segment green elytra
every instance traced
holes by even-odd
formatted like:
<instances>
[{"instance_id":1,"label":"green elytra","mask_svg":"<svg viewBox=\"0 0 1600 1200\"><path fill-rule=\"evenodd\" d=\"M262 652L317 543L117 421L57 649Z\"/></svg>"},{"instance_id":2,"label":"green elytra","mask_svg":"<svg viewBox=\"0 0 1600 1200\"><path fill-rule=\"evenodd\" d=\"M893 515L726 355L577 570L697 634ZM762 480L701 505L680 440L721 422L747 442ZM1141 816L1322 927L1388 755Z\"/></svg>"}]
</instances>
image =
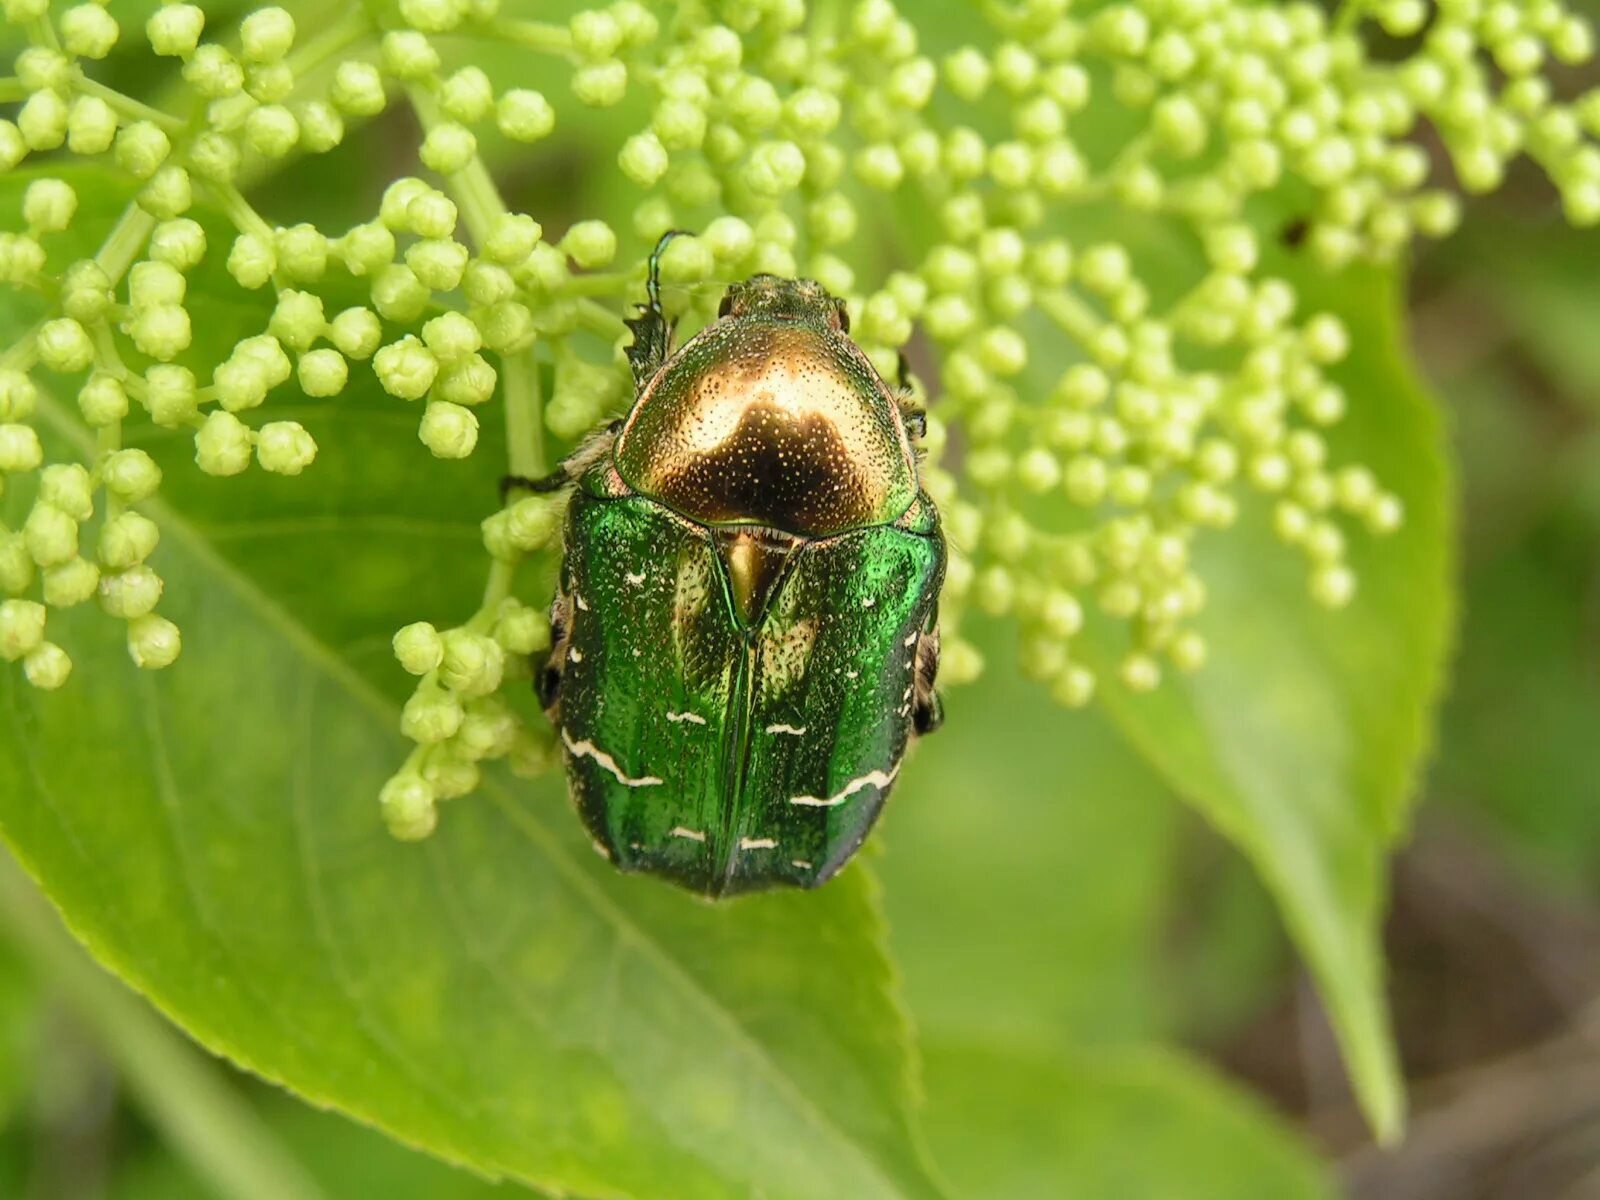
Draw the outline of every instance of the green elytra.
<instances>
[{"instance_id":1,"label":"green elytra","mask_svg":"<svg viewBox=\"0 0 1600 1200\"><path fill-rule=\"evenodd\" d=\"M938 726L936 601L946 558L936 508L920 487L903 405L849 338L843 306L816 283L759 276L729 289L718 319L674 353L658 299L656 249L651 264L648 304L631 324L636 400L627 418L581 447L557 478L575 484L566 520L563 576L552 614L553 645L540 679L541 697L560 736L572 795L598 850L622 870L654 874L711 897L780 886L816 887L834 875L859 848L883 808L911 739Z\"/></svg>"}]
</instances>

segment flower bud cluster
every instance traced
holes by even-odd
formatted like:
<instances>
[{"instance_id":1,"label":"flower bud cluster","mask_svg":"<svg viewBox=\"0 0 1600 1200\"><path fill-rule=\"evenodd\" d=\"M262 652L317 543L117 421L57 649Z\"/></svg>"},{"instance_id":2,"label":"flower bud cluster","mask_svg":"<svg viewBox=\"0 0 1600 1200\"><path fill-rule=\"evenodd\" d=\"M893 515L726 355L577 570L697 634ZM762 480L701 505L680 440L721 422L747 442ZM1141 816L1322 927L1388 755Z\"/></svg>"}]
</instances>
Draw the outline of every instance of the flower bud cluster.
<instances>
[{"instance_id":1,"label":"flower bud cluster","mask_svg":"<svg viewBox=\"0 0 1600 1200\"><path fill-rule=\"evenodd\" d=\"M430 834L437 820L436 803L475 790L483 762L505 759L513 771L527 778L544 772L557 760L552 732L547 725L528 722L500 692L511 681L526 687L539 657L551 647L551 628L547 613L507 594L487 605L463 626L442 631L425 621L408 625L396 634L392 645L399 664L419 681L401 716L401 731L417 745L402 768L386 784L379 799L389 828L398 838L415 839ZM497 564L511 570L523 557L547 549L557 538L565 504L559 497L537 495L515 498L483 523L484 545Z\"/></svg>"},{"instance_id":2,"label":"flower bud cluster","mask_svg":"<svg viewBox=\"0 0 1600 1200\"><path fill-rule=\"evenodd\" d=\"M47 638L50 609L92 602L127 624L129 652L144 667L174 661L179 631L158 614L157 530L148 514L161 472L123 433L135 420L185 432L202 473L297 475L315 466L312 434L266 407L280 395L334 404L353 386L373 384L414 411L419 440L437 458L468 459L488 419L506 423L513 475L537 474L632 400L623 317L638 300L645 257L667 230L685 230L660 255L665 304L684 335L711 318L724 285L760 272L814 278L848 303L854 337L891 381L903 350L929 360L925 482L942 509L953 553L943 602L945 683L972 678L982 661L961 632L972 611L1017 619L1026 669L1069 706L1089 702L1099 682L1075 642L1092 622L1124 623L1132 633L1116 674L1135 691L1206 660L1195 620L1207 600L1195 544L1255 505L1306 567L1310 599L1337 609L1357 593L1346 543L1398 527L1402 504L1366 466L1334 457L1325 436L1351 402L1338 385L1350 334L1260 265L1282 239L1323 269L1397 260L1416 238L1447 235L1460 219L1459 193L1492 189L1519 155L1543 168L1572 224L1600 223L1600 91L1564 95L1557 69L1593 60L1593 26L1559 0L1345 0L1334 17L1309 0L1267 5L1228 0L1040 0L980 6L987 29L955 49L925 47L915 7L890 0L710 0L694 7L616 0L551 20L516 17L493 0L334 4L327 15L263 5L223 30L196 4L163 0L139 26L115 5L3 0L0 11L24 36L0 125L0 176L56 151L98 160L125 180L131 201L88 258L66 252L98 208L69 178L32 178L15 225L0 234L0 286L43 297L49 311L0 358L0 487L27 498L16 528L0 527L0 653L42 688L66 682L71 659ZM501 694L549 642L540 596L516 598L516 565L553 550L560 506L517 495L482 527L490 576L481 610L455 629L412 624L395 639L400 663L420 679L403 721L417 748L383 794L391 826L407 837L431 830L437 801L470 790L488 758L531 772L553 761L553 746ZM415 163L342 228L266 221L244 194L255 179L336 147L395 104L416 116ZM584 150L637 192L622 214L552 229L503 203L483 151L513 142L536 168L550 164L576 107L606 111L583 118ZM169 60L189 94L168 113L96 81L97 65L126 37ZM198 308L223 268L260 325L208 362ZM98 448L86 462L49 461L35 424L46 390L72 397ZM502 78L471 49L486 38L512 45L538 68Z\"/></svg>"}]
</instances>

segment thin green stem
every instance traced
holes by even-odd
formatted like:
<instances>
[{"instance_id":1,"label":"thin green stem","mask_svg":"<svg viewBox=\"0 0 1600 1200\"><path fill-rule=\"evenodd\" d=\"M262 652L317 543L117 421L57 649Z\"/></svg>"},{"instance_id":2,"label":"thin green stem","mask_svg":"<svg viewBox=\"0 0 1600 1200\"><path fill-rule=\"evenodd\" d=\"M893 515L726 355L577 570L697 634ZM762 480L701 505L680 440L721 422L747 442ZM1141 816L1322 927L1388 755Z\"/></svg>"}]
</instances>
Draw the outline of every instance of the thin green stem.
<instances>
[{"instance_id":1,"label":"thin green stem","mask_svg":"<svg viewBox=\"0 0 1600 1200\"><path fill-rule=\"evenodd\" d=\"M134 120L144 120L152 122L170 133L184 133L188 127L186 122L181 119L80 74L73 84L74 89L80 94L100 99L121 116Z\"/></svg>"},{"instance_id":2,"label":"thin green stem","mask_svg":"<svg viewBox=\"0 0 1600 1200\"><path fill-rule=\"evenodd\" d=\"M120 1071L134 1101L177 1153L226 1200L326 1200L321 1188L288 1153L239 1095L219 1079L217 1068L127 990L96 966L65 930L8 855L0 858L0 933L42 979L62 993Z\"/></svg>"},{"instance_id":3,"label":"thin green stem","mask_svg":"<svg viewBox=\"0 0 1600 1200\"><path fill-rule=\"evenodd\" d=\"M32 367L37 358L37 337L45 322L41 320L12 342L4 351L0 351L0 369L13 369L25 371Z\"/></svg>"},{"instance_id":4,"label":"thin green stem","mask_svg":"<svg viewBox=\"0 0 1600 1200\"><path fill-rule=\"evenodd\" d=\"M1041 293L1037 298L1038 305L1057 325L1081 346L1086 346L1104 322L1088 303L1064 290Z\"/></svg>"},{"instance_id":5,"label":"thin green stem","mask_svg":"<svg viewBox=\"0 0 1600 1200\"><path fill-rule=\"evenodd\" d=\"M126 274L147 242L157 223L156 219L134 202L130 202L94 257L114 287Z\"/></svg>"},{"instance_id":6,"label":"thin green stem","mask_svg":"<svg viewBox=\"0 0 1600 1200\"><path fill-rule=\"evenodd\" d=\"M1332 24L1333 31L1337 34L1352 32L1365 14L1367 0L1340 0Z\"/></svg>"},{"instance_id":7,"label":"thin green stem","mask_svg":"<svg viewBox=\"0 0 1600 1200\"><path fill-rule=\"evenodd\" d=\"M540 52L570 58L574 53L571 35L568 29L562 26L528 20L505 19L486 21L483 26L484 31L494 37Z\"/></svg>"}]
</instances>

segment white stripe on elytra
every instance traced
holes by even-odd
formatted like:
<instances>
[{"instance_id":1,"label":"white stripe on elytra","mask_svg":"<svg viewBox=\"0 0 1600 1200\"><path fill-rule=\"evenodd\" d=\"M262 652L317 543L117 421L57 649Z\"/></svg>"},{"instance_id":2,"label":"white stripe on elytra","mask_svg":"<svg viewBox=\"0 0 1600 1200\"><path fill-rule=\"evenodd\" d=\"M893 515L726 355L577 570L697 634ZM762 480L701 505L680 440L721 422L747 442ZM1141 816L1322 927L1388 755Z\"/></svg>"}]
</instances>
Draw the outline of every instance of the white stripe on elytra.
<instances>
[{"instance_id":1,"label":"white stripe on elytra","mask_svg":"<svg viewBox=\"0 0 1600 1200\"><path fill-rule=\"evenodd\" d=\"M575 742L564 728L561 732L562 740L568 751L575 757L590 757L600 766L609 772L623 785L629 787L641 787L659 785L664 781L660 778L652 776L633 778L625 774L610 755L596 746L592 741L586 740Z\"/></svg>"},{"instance_id":2,"label":"white stripe on elytra","mask_svg":"<svg viewBox=\"0 0 1600 1200\"><path fill-rule=\"evenodd\" d=\"M691 712L676 712L668 711L665 718L671 722L685 722L698 725L707 725L706 719L698 714Z\"/></svg>"},{"instance_id":3,"label":"white stripe on elytra","mask_svg":"<svg viewBox=\"0 0 1600 1200\"><path fill-rule=\"evenodd\" d=\"M875 787L881 790L885 789L892 783L901 765L897 763L890 771L886 772L876 770L850 781L841 791L830 797L822 798L807 795L791 797L789 802L795 805L821 807L835 807L866 787Z\"/></svg>"},{"instance_id":4,"label":"white stripe on elytra","mask_svg":"<svg viewBox=\"0 0 1600 1200\"><path fill-rule=\"evenodd\" d=\"M770 849L775 848L777 844L776 840L768 838L741 838L739 845L740 850Z\"/></svg>"},{"instance_id":5,"label":"white stripe on elytra","mask_svg":"<svg viewBox=\"0 0 1600 1200\"><path fill-rule=\"evenodd\" d=\"M669 836L683 838L703 843L706 841L707 836L704 831L692 830L682 826L677 826L669 831Z\"/></svg>"},{"instance_id":6,"label":"white stripe on elytra","mask_svg":"<svg viewBox=\"0 0 1600 1200\"><path fill-rule=\"evenodd\" d=\"M627 583L633 586L637 586L642 585L646 577L645 573L641 571L637 573L630 572L626 572L624 576Z\"/></svg>"},{"instance_id":7,"label":"white stripe on elytra","mask_svg":"<svg viewBox=\"0 0 1600 1200\"><path fill-rule=\"evenodd\" d=\"M772 734L783 733L802 737L807 731L806 727L796 727L781 723L774 723L767 726L765 732Z\"/></svg>"},{"instance_id":8,"label":"white stripe on elytra","mask_svg":"<svg viewBox=\"0 0 1600 1200\"><path fill-rule=\"evenodd\" d=\"M915 644L921 635L916 631L914 631L903 641L902 645L908 648Z\"/></svg>"}]
</instances>

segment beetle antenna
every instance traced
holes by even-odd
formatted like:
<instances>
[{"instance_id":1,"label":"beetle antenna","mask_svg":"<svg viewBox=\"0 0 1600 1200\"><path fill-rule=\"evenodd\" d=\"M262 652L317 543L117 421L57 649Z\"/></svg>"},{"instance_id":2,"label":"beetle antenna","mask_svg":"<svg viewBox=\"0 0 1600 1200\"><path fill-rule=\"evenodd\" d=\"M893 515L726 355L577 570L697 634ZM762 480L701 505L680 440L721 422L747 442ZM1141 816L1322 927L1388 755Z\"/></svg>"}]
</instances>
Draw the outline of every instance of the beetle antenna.
<instances>
[{"instance_id":1,"label":"beetle antenna","mask_svg":"<svg viewBox=\"0 0 1600 1200\"><path fill-rule=\"evenodd\" d=\"M658 241L648 260L646 288L647 304L641 307L639 315L625 320L625 324L634 333L634 341L626 351L632 370L636 389L642 389L667 360L672 329L665 318L660 295L660 261L665 249L673 239L687 232L680 230L668 230Z\"/></svg>"},{"instance_id":2,"label":"beetle antenna","mask_svg":"<svg viewBox=\"0 0 1600 1200\"><path fill-rule=\"evenodd\" d=\"M648 272L646 288L649 307L659 316L663 316L660 295L660 261L668 245L678 236L689 236L686 230L671 229L662 234L648 260Z\"/></svg>"}]
</instances>

